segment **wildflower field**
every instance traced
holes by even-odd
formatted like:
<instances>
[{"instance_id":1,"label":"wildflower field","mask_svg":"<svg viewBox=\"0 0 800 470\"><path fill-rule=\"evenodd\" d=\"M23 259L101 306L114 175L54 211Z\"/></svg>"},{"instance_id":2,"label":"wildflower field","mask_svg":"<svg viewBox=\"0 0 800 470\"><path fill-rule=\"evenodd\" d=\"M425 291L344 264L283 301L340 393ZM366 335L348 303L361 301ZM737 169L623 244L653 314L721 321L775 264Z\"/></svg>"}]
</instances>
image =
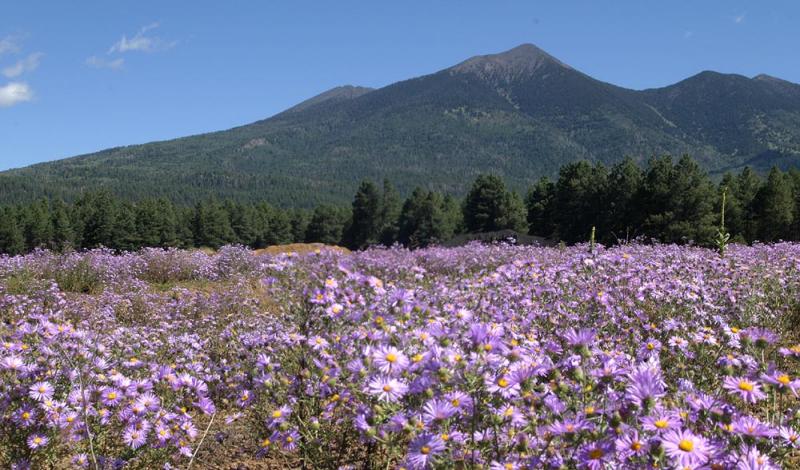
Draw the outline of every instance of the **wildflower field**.
<instances>
[{"instance_id":1,"label":"wildflower field","mask_svg":"<svg viewBox=\"0 0 800 470\"><path fill-rule=\"evenodd\" d=\"M102 250L61 255L44 251L0 260L0 468L492 468L610 468L749 469L800 468L800 244L730 246L724 257L711 250L673 245L551 248L473 245L449 249L373 249L352 254L325 250L303 254L256 254L239 247L227 247L214 254L173 250L148 250L119 256Z\"/></svg>"}]
</instances>

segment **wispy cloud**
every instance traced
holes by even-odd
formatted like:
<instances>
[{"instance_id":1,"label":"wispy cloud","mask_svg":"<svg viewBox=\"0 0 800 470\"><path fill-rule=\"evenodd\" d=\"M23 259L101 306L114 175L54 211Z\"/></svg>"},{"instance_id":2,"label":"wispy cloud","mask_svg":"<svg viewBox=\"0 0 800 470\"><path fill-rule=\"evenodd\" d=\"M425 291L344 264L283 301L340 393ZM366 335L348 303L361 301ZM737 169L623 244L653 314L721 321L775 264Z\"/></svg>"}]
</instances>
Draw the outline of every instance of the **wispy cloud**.
<instances>
[{"instance_id":1,"label":"wispy cloud","mask_svg":"<svg viewBox=\"0 0 800 470\"><path fill-rule=\"evenodd\" d=\"M125 35L109 49L107 54L122 53L132 51L150 52L158 50L168 49L174 46L176 42L167 42L156 36L147 33L159 27L159 23L155 22L140 29L133 37L129 38Z\"/></svg>"},{"instance_id":2,"label":"wispy cloud","mask_svg":"<svg viewBox=\"0 0 800 470\"><path fill-rule=\"evenodd\" d=\"M124 64L124 58L119 58L111 60L96 56L92 56L87 58L85 62L88 66L95 68L105 68L114 70L118 70L122 68Z\"/></svg>"},{"instance_id":3,"label":"wispy cloud","mask_svg":"<svg viewBox=\"0 0 800 470\"><path fill-rule=\"evenodd\" d=\"M40 52L36 52L29 55L23 59L19 60L13 65L3 68L2 74L8 78L14 78L28 72L35 70L39 65L40 61L44 54Z\"/></svg>"},{"instance_id":4,"label":"wispy cloud","mask_svg":"<svg viewBox=\"0 0 800 470\"><path fill-rule=\"evenodd\" d=\"M14 53L19 52L20 48L19 44L16 37L11 36L7 36L7 37L0 39L0 55L8 53Z\"/></svg>"},{"instance_id":5,"label":"wispy cloud","mask_svg":"<svg viewBox=\"0 0 800 470\"><path fill-rule=\"evenodd\" d=\"M695 34L691 31L687 31L689 30L685 31L683 37L686 39L690 39Z\"/></svg>"},{"instance_id":6,"label":"wispy cloud","mask_svg":"<svg viewBox=\"0 0 800 470\"><path fill-rule=\"evenodd\" d=\"M738 15L733 18L734 23L739 24L743 23L745 21L746 17L746 13L741 13L743 14Z\"/></svg>"},{"instance_id":7,"label":"wispy cloud","mask_svg":"<svg viewBox=\"0 0 800 470\"><path fill-rule=\"evenodd\" d=\"M10 107L20 103L26 102L33 99L33 92L26 82L11 82L6 85L0 87L0 107Z\"/></svg>"}]
</instances>

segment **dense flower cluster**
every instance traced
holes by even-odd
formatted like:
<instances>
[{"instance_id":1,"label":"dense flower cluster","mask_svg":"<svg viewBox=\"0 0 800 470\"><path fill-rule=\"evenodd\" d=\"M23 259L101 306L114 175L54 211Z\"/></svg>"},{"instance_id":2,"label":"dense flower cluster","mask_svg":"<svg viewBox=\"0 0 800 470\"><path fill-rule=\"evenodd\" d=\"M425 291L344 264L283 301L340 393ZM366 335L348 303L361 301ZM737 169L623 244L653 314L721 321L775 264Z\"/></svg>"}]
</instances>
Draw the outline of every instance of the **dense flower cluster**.
<instances>
[{"instance_id":1,"label":"dense flower cluster","mask_svg":"<svg viewBox=\"0 0 800 470\"><path fill-rule=\"evenodd\" d=\"M732 246L724 258L707 249L671 246L644 246L548 248L473 245L456 249L376 249L354 254L328 252L257 257L241 248L227 247L214 255L173 250L150 250L117 256L105 251L63 255L44 252L0 260L0 467L186 467L197 454L207 460L233 446L278 466L351 467L365 463L374 468L593 468L768 469L800 466L800 244Z\"/></svg>"}]
</instances>

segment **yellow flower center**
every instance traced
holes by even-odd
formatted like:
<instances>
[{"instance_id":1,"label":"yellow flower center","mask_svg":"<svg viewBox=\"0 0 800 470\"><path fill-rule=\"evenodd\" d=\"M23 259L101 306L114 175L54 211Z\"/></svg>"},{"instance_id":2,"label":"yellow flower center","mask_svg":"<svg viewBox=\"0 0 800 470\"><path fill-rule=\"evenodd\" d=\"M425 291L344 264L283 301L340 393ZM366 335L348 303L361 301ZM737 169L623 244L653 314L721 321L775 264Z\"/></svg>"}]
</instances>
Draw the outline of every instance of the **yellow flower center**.
<instances>
[{"instance_id":1,"label":"yellow flower center","mask_svg":"<svg viewBox=\"0 0 800 470\"><path fill-rule=\"evenodd\" d=\"M780 384L784 385L788 385L790 382L790 378L788 375L784 374L783 374L778 377L777 376L777 380Z\"/></svg>"},{"instance_id":2,"label":"yellow flower center","mask_svg":"<svg viewBox=\"0 0 800 470\"><path fill-rule=\"evenodd\" d=\"M440 436L443 441L448 441L449 439L449 435L446 433L442 434L440 435L442 436Z\"/></svg>"},{"instance_id":3,"label":"yellow flower center","mask_svg":"<svg viewBox=\"0 0 800 470\"><path fill-rule=\"evenodd\" d=\"M393 389L392 388L389 384L383 386L383 391L385 392L389 392Z\"/></svg>"},{"instance_id":4,"label":"yellow flower center","mask_svg":"<svg viewBox=\"0 0 800 470\"><path fill-rule=\"evenodd\" d=\"M753 391L754 387L752 383L748 381L744 380L743 380L739 382L738 387L740 390L749 392Z\"/></svg>"},{"instance_id":5,"label":"yellow flower center","mask_svg":"<svg viewBox=\"0 0 800 470\"><path fill-rule=\"evenodd\" d=\"M678 447L679 449L685 452L690 452L692 451L694 447L694 443L690 440L686 439L683 439L679 442Z\"/></svg>"},{"instance_id":6,"label":"yellow flower center","mask_svg":"<svg viewBox=\"0 0 800 470\"><path fill-rule=\"evenodd\" d=\"M502 388L503 388L507 387L509 383L507 379L503 377L502 376L499 380L498 378L497 385Z\"/></svg>"},{"instance_id":7,"label":"yellow flower center","mask_svg":"<svg viewBox=\"0 0 800 470\"><path fill-rule=\"evenodd\" d=\"M41 444L43 440L42 438L37 436L33 439L34 443L39 444Z\"/></svg>"},{"instance_id":8,"label":"yellow flower center","mask_svg":"<svg viewBox=\"0 0 800 470\"><path fill-rule=\"evenodd\" d=\"M425 455L429 454L431 449L430 448L429 446L422 446L422 448L420 450L421 454Z\"/></svg>"},{"instance_id":9,"label":"yellow flower center","mask_svg":"<svg viewBox=\"0 0 800 470\"><path fill-rule=\"evenodd\" d=\"M292 443L294 440L292 436L287 436L286 438L286 442L288 443Z\"/></svg>"},{"instance_id":10,"label":"yellow flower center","mask_svg":"<svg viewBox=\"0 0 800 470\"><path fill-rule=\"evenodd\" d=\"M668 424L667 420L663 419L660 419L654 422L655 427L659 428L660 429L666 428L668 425Z\"/></svg>"},{"instance_id":11,"label":"yellow flower center","mask_svg":"<svg viewBox=\"0 0 800 470\"><path fill-rule=\"evenodd\" d=\"M453 399L452 401L451 399L451 404L455 407L459 407L460 405L460 401L457 399Z\"/></svg>"},{"instance_id":12,"label":"yellow flower center","mask_svg":"<svg viewBox=\"0 0 800 470\"><path fill-rule=\"evenodd\" d=\"M275 419L280 418L282 415L282 411L280 410L275 410L274 412L273 410L272 417Z\"/></svg>"},{"instance_id":13,"label":"yellow flower center","mask_svg":"<svg viewBox=\"0 0 800 470\"><path fill-rule=\"evenodd\" d=\"M108 394L108 398L112 400L115 399L116 399L117 395L115 392L112 392Z\"/></svg>"},{"instance_id":14,"label":"yellow flower center","mask_svg":"<svg viewBox=\"0 0 800 470\"><path fill-rule=\"evenodd\" d=\"M589 458L593 460L597 460L603 457L604 453L602 449L598 448L593 448L589 453Z\"/></svg>"},{"instance_id":15,"label":"yellow flower center","mask_svg":"<svg viewBox=\"0 0 800 470\"><path fill-rule=\"evenodd\" d=\"M266 438L262 441L261 446L264 447L268 447L271 443L270 439Z\"/></svg>"},{"instance_id":16,"label":"yellow flower center","mask_svg":"<svg viewBox=\"0 0 800 470\"><path fill-rule=\"evenodd\" d=\"M642 448L642 444L638 441L633 441L631 444L630 449L634 451L638 451Z\"/></svg>"},{"instance_id":17,"label":"yellow flower center","mask_svg":"<svg viewBox=\"0 0 800 470\"><path fill-rule=\"evenodd\" d=\"M22 414L22 418L26 420L30 418L30 416L31 416L29 412L23 412Z\"/></svg>"},{"instance_id":18,"label":"yellow flower center","mask_svg":"<svg viewBox=\"0 0 800 470\"><path fill-rule=\"evenodd\" d=\"M415 354L412 358L412 361L415 363L422 361L423 357L423 355L418 353L419 354Z\"/></svg>"},{"instance_id":19,"label":"yellow flower center","mask_svg":"<svg viewBox=\"0 0 800 470\"><path fill-rule=\"evenodd\" d=\"M393 353L389 353L385 355L385 360L390 363L393 363L397 361L397 355Z\"/></svg>"},{"instance_id":20,"label":"yellow flower center","mask_svg":"<svg viewBox=\"0 0 800 470\"><path fill-rule=\"evenodd\" d=\"M492 350L493 348L493 346L492 345L487 343L483 347L484 350L488 352Z\"/></svg>"},{"instance_id":21,"label":"yellow flower center","mask_svg":"<svg viewBox=\"0 0 800 470\"><path fill-rule=\"evenodd\" d=\"M647 343L646 348L651 351L655 349L655 345L652 343Z\"/></svg>"}]
</instances>

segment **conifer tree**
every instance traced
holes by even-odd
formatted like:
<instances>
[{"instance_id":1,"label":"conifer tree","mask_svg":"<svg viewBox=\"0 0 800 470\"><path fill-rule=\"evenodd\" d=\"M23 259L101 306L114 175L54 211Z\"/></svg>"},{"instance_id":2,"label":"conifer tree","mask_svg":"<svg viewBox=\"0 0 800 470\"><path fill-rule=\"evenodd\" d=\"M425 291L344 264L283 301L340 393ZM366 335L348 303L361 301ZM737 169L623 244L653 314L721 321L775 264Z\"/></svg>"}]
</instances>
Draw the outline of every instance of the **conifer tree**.
<instances>
[{"instance_id":1,"label":"conifer tree","mask_svg":"<svg viewBox=\"0 0 800 470\"><path fill-rule=\"evenodd\" d=\"M788 176L774 166L770 172L765 183L758 192L755 204L758 216L759 226L758 237L760 241L770 242L789 239L792 224L794 220L794 198L792 185Z\"/></svg>"},{"instance_id":2,"label":"conifer tree","mask_svg":"<svg viewBox=\"0 0 800 470\"><path fill-rule=\"evenodd\" d=\"M363 181L360 185L354 197L352 205L352 216L345 233L344 240L346 245L352 249L361 249L379 242L380 233L381 211L381 196L374 183L367 181Z\"/></svg>"},{"instance_id":3,"label":"conifer tree","mask_svg":"<svg viewBox=\"0 0 800 470\"><path fill-rule=\"evenodd\" d=\"M21 254L25 252L25 240L23 230L19 223L17 211L10 207L0 208L0 253L15 255Z\"/></svg>"}]
</instances>

